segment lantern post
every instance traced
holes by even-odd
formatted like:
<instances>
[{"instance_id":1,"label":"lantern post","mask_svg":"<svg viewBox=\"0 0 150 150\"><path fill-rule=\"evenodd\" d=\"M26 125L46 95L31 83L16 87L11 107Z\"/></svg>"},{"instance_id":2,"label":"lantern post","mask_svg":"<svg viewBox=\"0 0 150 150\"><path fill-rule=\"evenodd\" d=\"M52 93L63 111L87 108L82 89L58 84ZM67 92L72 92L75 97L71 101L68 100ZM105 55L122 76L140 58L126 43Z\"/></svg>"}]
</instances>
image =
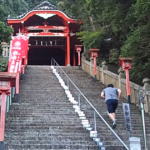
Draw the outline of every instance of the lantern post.
<instances>
[{"instance_id":1,"label":"lantern post","mask_svg":"<svg viewBox=\"0 0 150 150\"><path fill-rule=\"evenodd\" d=\"M95 75L97 75L96 68L96 57L98 57L98 53L99 49L90 49L90 52L91 56L94 60L94 70L95 80L97 80L97 76Z\"/></svg>"},{"instance_id":2,"label":"lantern post","mask_svg":"<svg viewBox=\"0 0 150 150\"><path fill-rule=\"evenodd\" d=\"M126 89L127 93L128 103L131 104L130 95L130 86L129 73L129 69L131 69L131 64L132 58L128 57L120 57L119 60L120 60L119 65L122 66L122 70L126 72Z\"/></svg>"},{"instance_id":3,"label":"lantern post","mask_svg":"<svg viewBox=\"0 0 150 150\"><path fill-rule=\"evenodd\" d=\"M5 122L6 106L6 95L10 95L10 90L11 86L13 86L15 82L16 75L15 73L1 72L0 75L0 86L1 102L1 106L0 121L0 150L4 150L4 142L5 126Z\"/></svg>"},{"instance_id":4,"label":"lantern post","mask_svg":"<svg viewBox=\"0 0 150 150\"><path fill-rule=\"evenodd\" d=\"M78 54L78 62L79 70L81 65L81 60L80 55L81 53L81 49L83 45L75 45L76 51Z\"/></svg>"}]
</instances>

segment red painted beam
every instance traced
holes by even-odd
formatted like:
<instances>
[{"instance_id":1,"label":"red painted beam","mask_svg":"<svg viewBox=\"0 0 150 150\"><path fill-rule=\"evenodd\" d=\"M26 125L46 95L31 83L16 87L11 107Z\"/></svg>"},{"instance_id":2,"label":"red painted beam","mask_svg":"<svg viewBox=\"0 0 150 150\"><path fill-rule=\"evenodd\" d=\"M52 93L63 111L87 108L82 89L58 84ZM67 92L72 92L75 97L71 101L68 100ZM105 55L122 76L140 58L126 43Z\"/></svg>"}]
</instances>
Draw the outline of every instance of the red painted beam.
<instances>
[{"instance_id":1,"label":"red painted beam","mask_svg":"<svg viewBox=\"0 0 150 150\"><path fill-rule=\"evenodd\" d=\"M66 30L68 28L64 26L30 26L25 28L28 30L31 30L44 29L59 30Z\"/></svg>"},{"instance_id":2,"label":"red painted beam","mask_svg":"<svg viewBox=\"0 0 150 150\"><path fill-rule=\"evenodd\" d=\"M42 32L40 33L25 33L26 36L32 37L45 36L58 37L67 37L67 33L54 33L50 32L46 33Z\"/></svg>"}]
</instances>

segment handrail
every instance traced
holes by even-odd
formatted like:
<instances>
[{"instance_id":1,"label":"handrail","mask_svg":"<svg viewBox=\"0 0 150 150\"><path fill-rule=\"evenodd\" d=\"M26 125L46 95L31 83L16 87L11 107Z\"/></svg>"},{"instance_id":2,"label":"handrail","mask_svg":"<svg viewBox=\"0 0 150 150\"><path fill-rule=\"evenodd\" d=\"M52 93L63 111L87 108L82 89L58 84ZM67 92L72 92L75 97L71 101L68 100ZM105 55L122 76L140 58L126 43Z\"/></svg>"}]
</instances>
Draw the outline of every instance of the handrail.
<instances>
[{"instance_id":1,"label":"handrail","mask_svg":"<svg viewBox=\"0 0 150 150\"><path fill-rule=\"evenodd\" d=\"M127 150L129 150L129 148L127 146L122 140L112 129L109 125L105 120L96 109L84 95L78 88L74 83L68 76L64 71L55 60L54 58L51 59L51 63L52 65L52 60L55 62L58 67L59 67L69 80L75 87L85 99L90 105L102 120L111 131L117 138Z\"/></svg>"},{"instance_id":2,"label":"handrail","mask_svg":"<svg viewBox=\"0 0 150 150\"><path fill-rule=\"evenodd\" d=\"M147 142L146 135L145 122L144 108L144 99L146 95L146 91L144 90L139 86L139 100L141 112L142 125L143 131L143 137L145 150L147 150ZM144 92L144 96L143 94Z\"/></svg>"}]
</instances>

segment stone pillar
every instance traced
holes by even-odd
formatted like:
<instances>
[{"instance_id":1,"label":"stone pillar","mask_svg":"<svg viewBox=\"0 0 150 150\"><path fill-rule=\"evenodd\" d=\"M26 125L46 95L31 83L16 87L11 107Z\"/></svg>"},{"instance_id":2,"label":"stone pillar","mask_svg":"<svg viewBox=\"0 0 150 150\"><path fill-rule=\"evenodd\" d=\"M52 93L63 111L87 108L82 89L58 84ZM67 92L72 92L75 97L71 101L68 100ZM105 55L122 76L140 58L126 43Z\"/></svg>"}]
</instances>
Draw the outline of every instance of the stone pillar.
<instances>
[{"instance_id":1,"label":"stone pillar","mask_svg":"<svg viewBox=\"0 0 150 150\"><path fill-rule=\"evenodd\" d=\"M93 76L92 71L93 73L93 71L92 67L94 63L94 60L91 56L90 61L90 75Z\"/></svg>"},{"instance_id":2,"label":"stone pillar","mask_svg":"<svg viewBox=\"0 0 150 150\"><path fill-rule=\"evenodd\" d=\"M144 109L146 113L150 113L150 104L148 95L146 95L144 99ZM150 79L148 78L144 78L143 81L144 84L143 89L146 91L150 91ZM145 93L144 92L144 94L145 94Z\"/></svg>"},{"instance_id":3,"label":"stone pillar","mask_svg":"<svg viewBox=\"0 0 150 150\"><path fill-rule=\"evenodd\" d=\"M143 89L147 91L150 91L150 79L148 78L144 78L143 81L144 84Z\"/></svg>"},{"instance_id":4,"label":"stone pillar","mask_svg":"<svg viewBox=\"0 0 150 150\"><path fill-rule=\"evenodd\" d=\"M82 55L82 60L86 60L85 55L83 52L82 54L81 57Z\"/></svg>"},{"instance_id":5,"label":"stone pillar","mask_svg":"<svg viewBox=\"0 0 150 150\"><path fill-rule=\"evenodd\" d=\"M84 63L85 65L84 60L86 60L85 55L83 52L81 55L81 60L82 68L84 71L85 68L85 66Z\"/></svg>"},{"instance_id":6,"label":"stone pillar","mask_svg":"<svg viewBox=\"0 0 150 150\"><path fill-rule=\"evenodd\" d=\"M7 58L9 55L9 51L7 46L6 55Z\"/></svg>"},{"instance_id":7,"label":"stone pillar","mask_svg":"<svg viewBox=\"0 0 150 150\"><path fill-rule=\"evenodd\" d=\"M104 74L104 70L108 70L107 62L105 61L103 61L102 64L102 83L105 84Z\"/></svg>"},{"instance_id":8,"label":"stone pillar","mask_svg":"<svg viewBox=\"0 0 150 150\"><path fill-rule=\"evenodd\" d=\"M5 50L3 46L3 50L2 53L3 57L5 57L4 54L5 54Z\"/></svg>"},{"instance_id":9,"label":"stone pillar","mask_svg":"<svg viewBox=\"0 0 150 150\"><path fill-rule=\"evenodd\" d=\"M130 150L141 150L140 138L136 137L131 137L129 138L130 144Z\"/></svg>"},{"instance_id":10,"label":"stone pillar","mask_svg":"<svg viewBox=\"0 0 150 150\"><path fill-rule=\"evenodd\" d=\"M119 75L118 76L119 87L121 90L121 78L125 78L125 76L124 72L121 67L120 67L118 71Z\"/></svg>"}]
</instances>

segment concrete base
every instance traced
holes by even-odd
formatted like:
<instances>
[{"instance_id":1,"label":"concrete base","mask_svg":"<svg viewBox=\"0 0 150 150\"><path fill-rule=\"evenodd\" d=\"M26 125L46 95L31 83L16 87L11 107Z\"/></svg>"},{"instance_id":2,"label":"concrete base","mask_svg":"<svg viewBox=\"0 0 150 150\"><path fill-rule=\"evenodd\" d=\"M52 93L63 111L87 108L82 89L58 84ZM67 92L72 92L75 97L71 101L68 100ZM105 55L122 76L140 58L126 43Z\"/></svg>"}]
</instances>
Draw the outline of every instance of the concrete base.
<instances>
[{"instance_id":1,"label":"concrete base","mask_svg":"<svg viewBox=\"0 0 150 150\"><path fill-rule=\"evenodd\" d=\"M95 74L95 81L97 81L97 76Z\"/></svg>"},{"instance_id":2,"label":"concrete base","mask_svg":"<svg viewBox=\"0 0 150 150\"><path fill-rule=\"evenodd\" d=\"M4 150L4 141L0 141L0 150Z\"/></svg>"},{"instance_id":3,"label":"concrete base","mask_svg":"<svg viewBox=\"0 0 150 150\"><path fill-rule=\"evenodd\" d=\"M24 78L24 74L21 74L20 80L23 80Z\"/></svg>"},{"instance_id":4,"label":"concrete base","mask_svg":"<svg viewBox=\"0 0 150 150\"><path fill-rule=\"evenodd\" d=\"M67 64L67 66L72 66L69 64Z\"/></svg>"},{"instance_id":5,"label":"concrete base","mask_svg":"<svg viewBox=\"0 0 150 150\"><path fill-rule=\"evenodd\" d=\"M19 94L15 94L15 102L17 102L18 104L19 100Z\"/></svg>"}]
</instances>

